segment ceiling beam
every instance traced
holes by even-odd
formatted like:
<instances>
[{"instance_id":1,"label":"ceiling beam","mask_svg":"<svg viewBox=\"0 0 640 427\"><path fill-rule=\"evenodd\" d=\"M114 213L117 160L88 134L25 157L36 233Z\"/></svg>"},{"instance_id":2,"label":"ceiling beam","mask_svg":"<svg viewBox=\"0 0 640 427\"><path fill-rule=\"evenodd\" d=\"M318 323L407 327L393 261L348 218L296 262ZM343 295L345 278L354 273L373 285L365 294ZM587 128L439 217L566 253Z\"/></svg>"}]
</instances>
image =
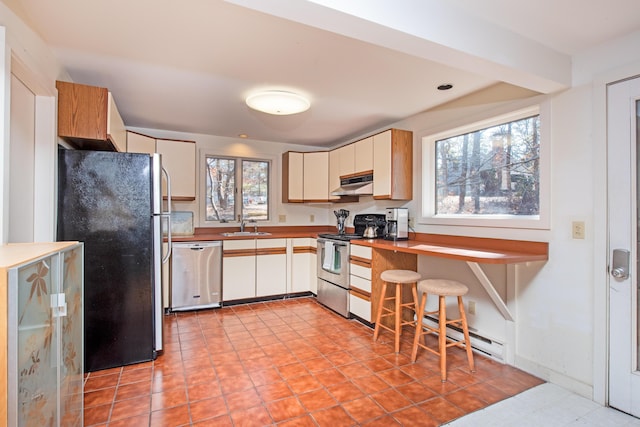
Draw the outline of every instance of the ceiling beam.
<instances>
[{"instance_id":1,"label":"ceiling beam","mask_svg":"<svg viewBox=\"0 0 640 427\"><path fill-rule=\"evenodd\" d=\"M231 3L401 52L475 73L484 77L505 82L541 93L551 93L571 87L571 57L510 31L478 18L447 2L439 0L364 0L284 0L266 2L262 0L225 0Z\"/></svg>"}]
</instances>

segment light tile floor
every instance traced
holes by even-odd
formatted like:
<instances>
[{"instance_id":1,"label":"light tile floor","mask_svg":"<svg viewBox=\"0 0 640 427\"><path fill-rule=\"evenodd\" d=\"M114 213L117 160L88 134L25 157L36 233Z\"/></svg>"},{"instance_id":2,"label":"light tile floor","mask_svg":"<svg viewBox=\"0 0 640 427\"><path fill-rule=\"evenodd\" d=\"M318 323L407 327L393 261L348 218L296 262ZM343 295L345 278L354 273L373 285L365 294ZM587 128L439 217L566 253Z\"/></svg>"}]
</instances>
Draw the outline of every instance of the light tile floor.
<instances>
[{"instance_id":1,"label":"light tile floor","mask_svg":"<svg viewBox=\"0 0 640 427\"><path fill-rule=\"evenodd\" d=\"M611 408L604 407L592 401L553 384L546 383L523 392L517 395L467 415L445 425L449 427L476 427L481 426L504 427L537 427L541 426L582 427L640 427L640 419Z\"/></svg>"}]
</instances>

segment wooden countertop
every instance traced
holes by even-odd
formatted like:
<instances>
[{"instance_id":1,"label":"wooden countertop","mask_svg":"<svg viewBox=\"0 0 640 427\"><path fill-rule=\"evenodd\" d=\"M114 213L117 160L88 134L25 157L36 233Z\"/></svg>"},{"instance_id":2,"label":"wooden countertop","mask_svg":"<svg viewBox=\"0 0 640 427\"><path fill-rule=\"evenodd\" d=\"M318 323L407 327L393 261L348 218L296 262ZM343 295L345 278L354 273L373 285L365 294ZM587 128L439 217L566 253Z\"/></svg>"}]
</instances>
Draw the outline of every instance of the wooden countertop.
<instances>
[{"instance_id":1,"label":"wooden countertop","mask_svg":"<svg viewBox=\"0 0 640 427\"><path fill-rule=\"evenodd\" d=\"M371 247L377 249L388 250L397 252L439 257L488 264L511 264L535 261L548 261L548 243L544 242L521 241L513 240L467 237L418 233L414 239L399 241L389 241L380 239L362 240L353 240L351 244Z\"/></svg>"},{"instance_id":2,"label":"wooden countertop","mask_svg":"<svg viewBox=\"0 0 640 427\"><path fill-rule=\"evenodd\" d=\"M271 233L267 235L228 236L225 236L221 233L232 232L236 232L240 229L237 227L196 228L195 233L187 236L173 235L171 240L174 242L214 241L233 240L264 239L291 238L317 238L318 233L326 233L335 232L335 227L325 226L269 226L259 227L259 231ZM252 230L252 225L247 225L247 230Z\"/></svg>"},{"instance_id":3,"label":"wooden countertop","mask_svg":"<svg viewBox=\"0 0 640 427\"><path fill-rule=\"evenodd\" d=\"M419 233L411 233L413 239L401 241L389 241L381 239L375 239L351 240L352 244L405 253L438 257L489 264L512 264L548 260L548 242L540 242L485 238ZM269 235L239 236L225 236L221 233L238 231L238 227L214 228L196 228L195 234L188 236L172 236L172 242L179 242L256 239L297 238L316 238L319 233L335 233L335 227L327 226L279 226L268 227L259 227L259 231L269 232Z\"/></svg>"}]
</instances>

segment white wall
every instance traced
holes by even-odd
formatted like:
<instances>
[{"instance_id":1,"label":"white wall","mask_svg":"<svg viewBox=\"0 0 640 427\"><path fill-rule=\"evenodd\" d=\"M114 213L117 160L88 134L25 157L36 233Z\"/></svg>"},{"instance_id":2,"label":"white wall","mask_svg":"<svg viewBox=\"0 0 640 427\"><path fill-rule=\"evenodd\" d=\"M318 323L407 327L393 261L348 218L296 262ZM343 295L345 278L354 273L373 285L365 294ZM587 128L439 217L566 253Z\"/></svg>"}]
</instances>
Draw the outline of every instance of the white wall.
<instances>
[{"instance_id":1,"label":"white wall","mask_svg":"<svg viewBox=\"0 0 640 427\"><path fill-rule=\"evenodd\" d=\"M204 186L204 153L208 153L226 156L234 156L267 159L272 160L271 200L275 202L270 213L270 221L260 223L260 225L276 225L280 226L309 225L311 215L315 216L313 225L324 225L329 224L329 211L330 204L282 204L281 166L282 154L287 151L307 151L322 150L322 148L236 138L223 137L211 135L185 133L171 131L130 127L127 129L158 138L195 140L198 160L197 165L197 191L196 202L174 202L172 208L173 210L194 212L194 224L201 227L215 227L219 225L205 224L202 220L204 206L200 205L202 190ZM230 226L237 225L237 223L219 224L223 226ZM282 214L286 217L285 222L279 220Z\"/></svg>"},{"instance_id":2,"label":"white wall","mask_svg":"<svg viewBox=\"0 0 640 427\"><path fill-rule=\"evenodd\" d=\"M0 151L2 158L0 165L0 244L8 241L9 219L9 189L11 184L9 180L11 168L20 169L20 164L9 164L10 136L10 84L12 71L36 95L35 104L35 141L33 162L35 166L34 191L38 194L33 204L34 226L34 241L49 241L54 239L55 209L55 170L57 139L55 132L56 103L55 98L56 91L55 84L56 79L69 79L67 75L44 42L9 9L0 2L0 24L4 38L0 36L0 73L2 77L0 85Z\"/></svg>"}]
</instances>

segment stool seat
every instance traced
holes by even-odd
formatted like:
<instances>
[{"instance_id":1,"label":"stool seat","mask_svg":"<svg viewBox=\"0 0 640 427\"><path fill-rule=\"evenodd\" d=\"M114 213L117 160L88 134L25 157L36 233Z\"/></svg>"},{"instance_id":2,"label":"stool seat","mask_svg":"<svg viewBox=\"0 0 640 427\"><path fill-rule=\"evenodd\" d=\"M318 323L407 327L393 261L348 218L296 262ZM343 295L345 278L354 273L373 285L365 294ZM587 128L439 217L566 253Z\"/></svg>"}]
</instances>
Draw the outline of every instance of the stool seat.
<instances>
[{"instance_id":1,"label":"stool seat","mask_svg":"<svg viewBox=\"0 0 640 427\"><path fill-rule=\"evenodd\" d=\"M418 292L421 296L418 311L414 340L411 359L415 363L419 346L439 356L440 360L441 381L445 382L447 378L447 348L455 346L466 350L469 367L471 372L475 372L475 368L468 329L467 321L462 296L468 293L468 287L458 281L443 279L426 279L418 282L417 287ZM460 318L447 320L446 311L446 297L456 297ZM464 338L461 342L447 337L447 328L449 324L462 330ZM425 311L426 302L428 294L438 296L438 310L430 311ZM422 344L423 336L430 334L438 335L438 346L437 350L427 347L426 340ZM438 326L434 327L421 321L424 315L438 315Z\"/></svg>"},{"instance_id":2,"label":"stool seat","mask_svg":"<svg viewBox=\"0 0 640 427\"><path fill-rule=\"evenodd\" d=\"M418 282L421 278L420 274L414 271L408 270L384 270L380 275L381 280L386 282L406 284L409 283L414 283Z\"/></svg>"},{"instance_id":3,"label":"stool seat","mask_svg":"<svg viewBox=\"0 0 640 427\"><path fill-rule=\"evenodd\" d=\"M421 279L421 275L415 271L398 269L396 270L385 270L380 274L380 278L383 282L381 288L379 298L374 333L374 342L378 337L381 329L385 329L394 333L395 348L395 352L399 354L400 346L400 338L403 326L408 325L415 326L416 323L413 314L408 321L402 319L403 310L409 310L417 314L418 310L417 282ZM403 287L409 286L412 294L412 301L403 304ZM388 317L393 318L393 328L383 324L381 320ZM392 287L395 295L387 297L387 287Z\"/></svg>"},{"instance_id":4,"label":"stool seat","mask_svg":"<svg viewBox=\"0 0 640 427\"><path fill-rule=\"evenodd\" d=\"M468 287L461 283L453 280L439 279L426 279L420 281L418 284L418 291L425 293L444 296L462 296L468 294Z\"/></svg>"}]
</instances>

